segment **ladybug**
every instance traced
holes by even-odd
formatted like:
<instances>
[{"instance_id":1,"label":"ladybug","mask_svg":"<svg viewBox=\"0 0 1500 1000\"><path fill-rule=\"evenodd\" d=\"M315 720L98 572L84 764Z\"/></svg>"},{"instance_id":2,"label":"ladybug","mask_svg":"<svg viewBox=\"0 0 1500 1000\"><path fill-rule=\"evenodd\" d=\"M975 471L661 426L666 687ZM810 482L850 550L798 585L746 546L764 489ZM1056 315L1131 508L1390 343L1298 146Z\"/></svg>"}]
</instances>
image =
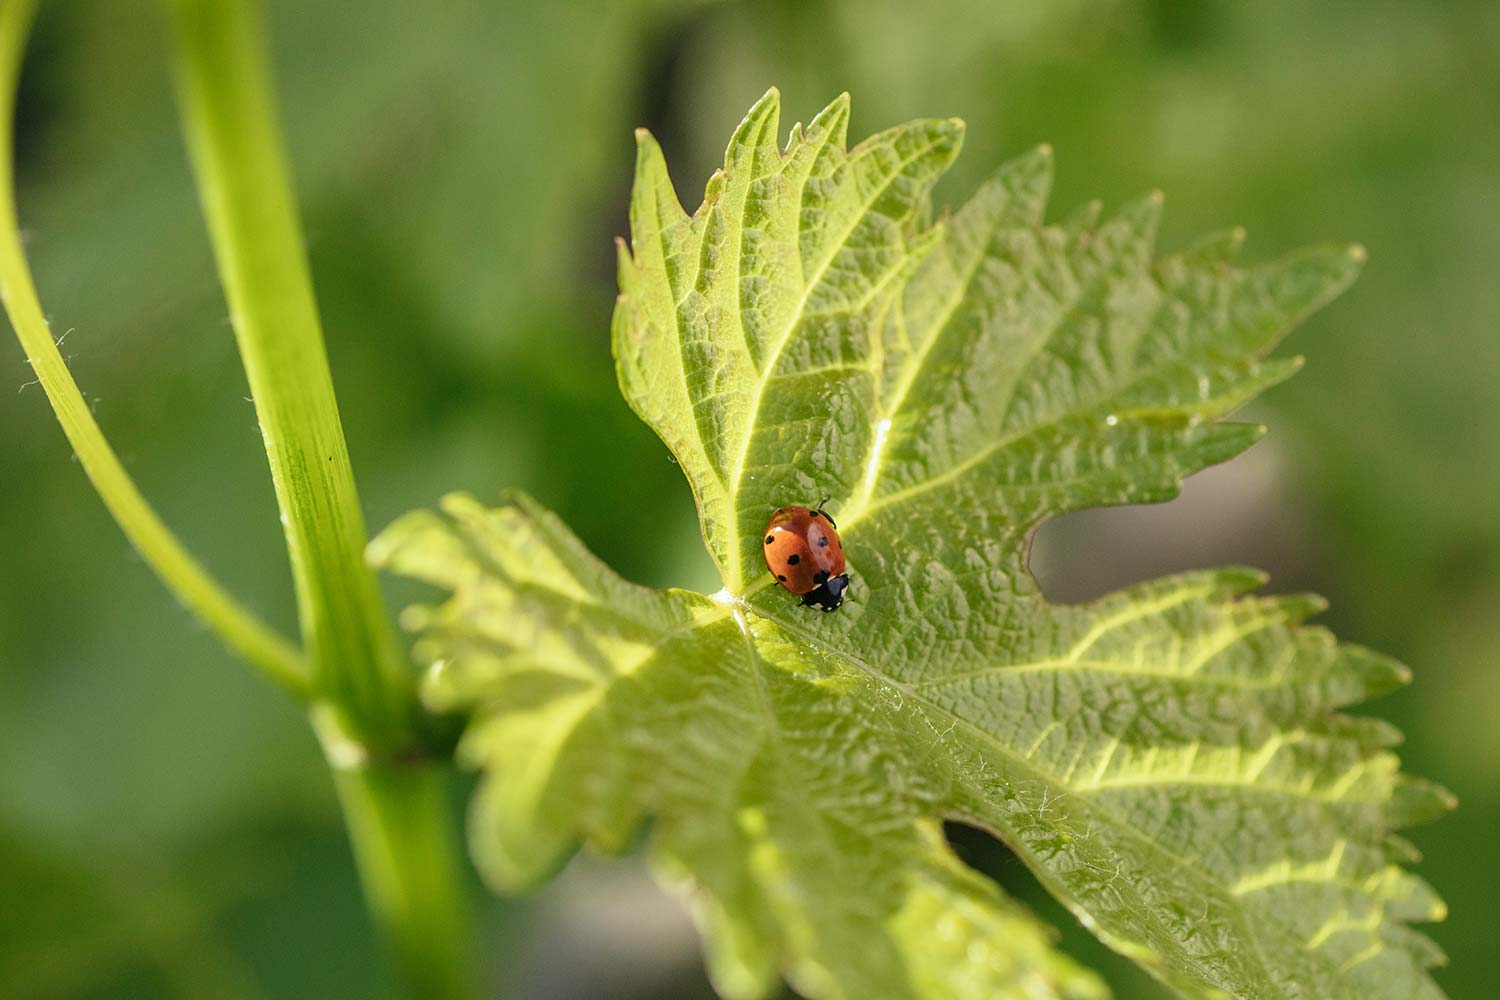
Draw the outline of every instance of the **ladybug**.
<instances>
[{"instance_id":1,"label":"ladybug","mask_svg":"<svg viewBox=\"0 0 1500 1000\"><path fill-rule=\"evenodd\" d=\"M843 602L849 584L842 545L834 520L822 508L827 498L814 510L800 505L779 508L770 518L763 533L763 553L768 567L780 586L801 597L804 605L828 612L836 610Z\"/></svg>"}]
</instances>

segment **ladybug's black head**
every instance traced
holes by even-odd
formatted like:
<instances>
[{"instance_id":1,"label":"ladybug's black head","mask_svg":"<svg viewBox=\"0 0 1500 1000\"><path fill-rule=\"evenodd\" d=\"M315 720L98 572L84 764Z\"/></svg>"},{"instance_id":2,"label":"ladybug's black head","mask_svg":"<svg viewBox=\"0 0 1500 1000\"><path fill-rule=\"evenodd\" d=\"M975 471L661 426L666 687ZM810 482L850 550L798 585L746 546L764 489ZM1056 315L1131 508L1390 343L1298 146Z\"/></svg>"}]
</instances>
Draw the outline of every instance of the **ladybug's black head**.
<instances>
[{"instance_id":1,"label":"ladybug's black head","mask_svg":"<svg viewBox=\"0 0 1500 1000\"><path fill-rule=\"evenodd\" d=\"M840 574L827 580L803 596L802 604L816 608L825 612L831 612L840 607L844 600L849 583L848 574Z\"/></svg>"}]
</instances>

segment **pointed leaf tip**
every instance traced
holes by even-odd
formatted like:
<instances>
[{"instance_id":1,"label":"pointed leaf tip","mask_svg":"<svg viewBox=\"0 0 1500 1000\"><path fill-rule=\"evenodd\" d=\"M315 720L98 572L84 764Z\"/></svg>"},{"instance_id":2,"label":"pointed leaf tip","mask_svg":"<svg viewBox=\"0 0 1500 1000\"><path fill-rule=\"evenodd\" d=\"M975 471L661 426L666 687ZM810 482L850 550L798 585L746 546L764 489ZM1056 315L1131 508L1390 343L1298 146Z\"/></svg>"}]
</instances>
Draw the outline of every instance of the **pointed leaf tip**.
<instances>
[{"instance_id":1,"label":"pointed leaf tip","mask_svg":"<svg viewBox=\"0 0 1500 1000\"><path fill-rule=\"evenodd\" d=\"M850 96L847 91L838 96L815 115L809 123L807 131L811 134L827 132L835 144L841 149L847 146L847 128L850 115L851 103Z\"/></svg>"},{"instance_id":2,"label":"pointed leaf tip","mask_svg":"<svg viewBox=\"0 0 1500 1000\"><path fill-rule=\"evenodd\" d=\"M781 102L780 91L773 87L764 93L747 112L735 134L743 132L747 123L760 121L774 117L779 117Z\"/></svg>"},{"instance_id":3,"label":"pointed leaf tip","mask_svg":"<svg viewBox=\"0 0 1500 1000\"><path fill-rule=\"evenodd\" d=\"M773 132L780 115L781 105L780 91L773 87L765 92L750 108L732 134L728 146L731 151L735 146L744 144L749 137L768 122L772 123ZM771 138L774 145L775 137L774 133Z\"/></svg>"},{"instance_id":4,"label":"pointed leaf tip","mask_svg":"<svg viewBox=\"0 0 1500 1000\"><path fill-rule=\"evenodd\" d=\"M1436 820L1457 808L1458 800L1450 790L1436 782L1403 774L1398 777L1393 796L1387 807L1392 827L1401 828L1422 825Z\"/></svg>"},{"instance_id":5,"label":"pointed leaf tip","mask_svg":"<svg viewBox=\"0 0 1500 1000\"><path fill-rule=\"evenodd\" d=\"M1221 590L1217 592L1221 598L1234 597L1249 593L1268 585L1271 575L1262 569L1246 566L1228 566L1215 571L1213 575Z\"/></svg>"},{"instance_id":6,"label":"pointed leaf tip","mask_svg":"<svg viewBox=\"0 0 1500 1000\"><path fill-rule=\"evenodd\" d=\"M635 166L638 186L643 172L658 169L665 175L665 160L659 144L649 129L641 127L634 130L633 134L637 151ZM638 190L632 194L639 194Z\"/></svg>"}]
</instances>

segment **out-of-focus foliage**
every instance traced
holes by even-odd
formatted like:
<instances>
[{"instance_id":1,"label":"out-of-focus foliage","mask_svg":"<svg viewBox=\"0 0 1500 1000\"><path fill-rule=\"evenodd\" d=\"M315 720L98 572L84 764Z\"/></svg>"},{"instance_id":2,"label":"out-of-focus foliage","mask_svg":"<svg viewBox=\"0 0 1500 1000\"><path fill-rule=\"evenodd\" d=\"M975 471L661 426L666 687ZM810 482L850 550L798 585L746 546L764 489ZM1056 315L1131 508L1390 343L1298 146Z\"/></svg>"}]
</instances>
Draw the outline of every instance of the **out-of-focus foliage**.
<instances>
[{"instance_id":1,"label":"out-of-focus foliage","mask_svg":"<svg viewBox=\"0 0 1500 1000\"><path fill-rule=\"evenodd\" d=\"M1240 522L1228 501L1174 512L1172 544L1153 545L1151 572L1234 561L1269 566L1279 582L1328 594L1334 629L1410 663L1417 683L1378 709L1408 732L1407 766L1444 777L1464 803L1455 816L1418 836L1426 876L1447 890L1451 918L1432 932L1454 961L1438 978L1452 996L1484 996L1500 914L1491 903L1500 799L1492 764L1500 755L1500 627L1491 611L1500 601L1500 396L1500 307L1492 291L1500 238L1500 11L1491 3L938 3L536 5L372 3L353 19L343 5L269 0L284 109L350 446L372 525L456 487L492 497L502 485L521 485L565 517L593 549L632 580L704 587L710 578L690 504L662 447L619 400L607 348L614 273L610 237L624 232L631 126L651 125L685 176L706 176L744 107L773 82L796 99L787 116L809 118L822 94L857 92L854 132L933 112L965 118L968 151L938 195L951 203L992 164L1046 140L1059 150L1058 204L1100 195L1113 205L1159 185L1173 196L1162 245L1177 247L1206 219L1240 222L1254 235L1247 257L1333 235L1366 243L1371 258L1359 286L1300 335L1311 366L1256 411L1276 433L1231 468L1276 492L1281 521ZM72 884L113 868L160 873L255 989L274 996L368 996L372 955L329 787L301 718L198 631L130 553L75 466L38 392L0 387L0 821L16 844L0 866L47 867ZM288 629L292 613L274 502L182 153L163 60L165 29L149 3L46 4L23 85L20 206L44 302L104 427L163 514L231 587ZM1092 521L1053 531L1053 549L1127 580L1145 573ZM245 895L177 874L209 854L245 865L256 891ZM497 966L521 968L538 939L528 923L509 922L489 950ZM1019 866L965 835L961 847L1023 896L1031 891ZM130 881L125 890L145 927L177 904ZM1123 966L1107 967L1118 996L1160 996ZM0 347L0 369L18 389L29 379L17 349ZM546 996L545 973L505 974L524 996ZM41 887L7 899L10 908L42 907ZM1064 945L1101 962L1081 930ZM598 934L579 944L591 956L610 950Z\"/></svg>"}]
</instances>

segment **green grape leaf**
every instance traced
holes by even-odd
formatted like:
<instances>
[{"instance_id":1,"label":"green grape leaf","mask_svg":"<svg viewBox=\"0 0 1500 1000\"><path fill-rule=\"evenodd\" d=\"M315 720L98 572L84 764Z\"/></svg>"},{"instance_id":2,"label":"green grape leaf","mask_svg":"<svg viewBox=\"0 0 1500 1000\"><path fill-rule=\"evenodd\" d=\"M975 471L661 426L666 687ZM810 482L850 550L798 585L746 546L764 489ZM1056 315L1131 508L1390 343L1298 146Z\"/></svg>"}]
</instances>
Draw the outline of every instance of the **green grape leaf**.
<instances>
[{"instance_id":1,"label":"green grape leaf","mask_svg":"<svg viewBox=\"0 0 1500 1000\"><path fill-rule=\"evenodd\" d=\"M613 336L623 394L673 451L696 495L706 544L725 586L714 596L628 584L589 554L556 518L520 495L489 509L461 495L397 521L371 547L375 561L450 592L444 604L409 609L433 708L469 713L461 757L486 775L472 812L472 849L491 884L521 889L551 874L583 840L607 852L627 849L646 819L656 867L697 913L715 983L726 997L769 996L779 975L813 998L1099 997L1104 985L1051 947L1049 929L949 852L940 824L956 820L995 833L1092 932L1188 997L1440 998L1427 971L1442 955L1408 923L1442 918L1437 895L1400 866L1414 854L1392 830L1442 813L1451 799L1440 787L1399 774L1390 726L1337 710L1405 682L1402 666L1303 623L1322 606L1315 597L1255 597L1260 575L1232 568L1151 581L1076 607L1049 603L1026 568L1028 534L1045 518L1085 507L1169 499L1185 476L1250 446L1261 428L1218 419L1297 368L1264 356L1289 329L1354 279L1361 254L1346 247L1310 250L1250 270L1233 267L1238 232L1156 259L1157 195L1104 220L1094 205L1056 226L1043 223L1051 154L1043 148L1003 167L953 216L931 220L929 191L959 151L961 123L917 120L846 149L847 98L839 98L781 148L774 90L748 113L696 214L683 212L656 142L642 132ZM848 603L831 615L804 608L764 572L762 531L772 509L830 495L853 581Z\"/></svg>"}]
</instances>

